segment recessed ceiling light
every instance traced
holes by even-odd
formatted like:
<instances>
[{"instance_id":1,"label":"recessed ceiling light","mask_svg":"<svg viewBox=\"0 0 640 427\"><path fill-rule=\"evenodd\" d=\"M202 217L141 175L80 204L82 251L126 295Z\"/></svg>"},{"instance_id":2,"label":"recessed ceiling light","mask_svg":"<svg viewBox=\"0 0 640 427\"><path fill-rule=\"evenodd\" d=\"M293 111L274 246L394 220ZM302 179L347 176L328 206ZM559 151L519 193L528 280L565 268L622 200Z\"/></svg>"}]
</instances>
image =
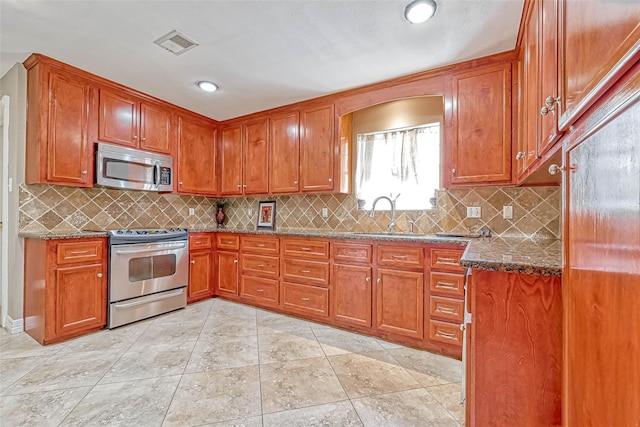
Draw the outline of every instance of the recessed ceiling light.
<instances>
[{"instance_id":1,"label":"recessed ceiling light","mask_svg":"<svg viewBox=\"0 0 640 427\"><path fill-rule=\"evenodd\" d=\"M214 92L219 88L215 83L208 81L199 81L197 84L200 89L206 92Z\"/></svg>"},{"instance_id":2,"label":"recessed ceiling light","mask_svg":"<svg viewBox=\"0 0 640 427\"><path fill-rule=\"evenodd\" d=\"M424 22L431 18L435 13L437 6L435 0L414 0L406 6L404 14L405 18L411 23L415 24Z\"/></svg>"}]
</instances>

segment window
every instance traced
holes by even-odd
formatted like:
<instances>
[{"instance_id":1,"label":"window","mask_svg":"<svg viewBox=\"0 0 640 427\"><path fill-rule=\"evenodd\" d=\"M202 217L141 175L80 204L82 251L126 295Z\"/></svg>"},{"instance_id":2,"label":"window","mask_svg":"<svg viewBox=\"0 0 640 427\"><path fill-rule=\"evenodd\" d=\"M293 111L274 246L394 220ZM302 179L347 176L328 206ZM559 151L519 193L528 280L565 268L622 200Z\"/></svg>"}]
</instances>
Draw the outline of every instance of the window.
<instances>
[{"instance_id":1,"label":"window","mask_svg":"<svg viewBox=\"0 0 640 427\"><path fill-rule=\"evenodd\" d=\"M367 210L371 209L373 201L377 196L390 196L394 198L399 194L396 204L397 210L423 210L435 208L430 200L440 185L440 123L432 123L422 126L357 135L357 156L355 182L355 191L358 202L358 208ZM381 203L378 208L389 210L389 203Z\"/></svg>"}]
</instances>

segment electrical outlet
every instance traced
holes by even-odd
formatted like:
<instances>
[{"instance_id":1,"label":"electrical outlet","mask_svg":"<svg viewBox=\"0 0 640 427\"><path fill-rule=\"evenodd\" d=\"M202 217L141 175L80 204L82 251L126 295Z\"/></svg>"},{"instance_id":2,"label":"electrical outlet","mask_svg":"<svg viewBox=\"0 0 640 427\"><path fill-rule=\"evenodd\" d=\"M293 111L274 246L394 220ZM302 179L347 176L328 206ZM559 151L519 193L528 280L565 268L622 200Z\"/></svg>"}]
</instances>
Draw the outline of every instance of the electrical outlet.
<instances>
[{"instance_id":1,"label":"electrical outlet","mask_svg":"<svg viewBox=\"0 0 640 427\"><path fill-rule=\"evenodd\" d=\"M477 206L475 207L467 207L467 218L481 218L481 207Z\"/></svg>"},{"instance_id":2,"label":"electrical outlet","mask_svg":"<svg viewBox=\"0 0 640 427\"><path fill-rule=\"evenodd\" d=\"M328 218L328 210L325 206L325 208L322 208L322 217L324 218Z\"/></svg>"},{"instance_id":3,"label":"electrical outlet","mask_svg":"<svg viewBox=\"0 0 640 427\"><path fill-rule=\"evenodd\" d=\"M247 214L250 218L253 214L253 212L252 208L247 208Z\"/></svg>"},{"instance_id":4,"label":"electrical outlet","mask_svg":"<svg viewBox=\"0 0 640 427\"><path fill-rule=\"evenodd\" d=\"M503 218L506 219L512 219L513 217L513 206L503 206Z\"/></svg>"},{"instance_id":5,"label":"electrical outlet","mask_svg":"<svg viewBox=\"0 0 640 427\"><path fill-rule=\"evenodd\" d=\"M189 213L190 217L191 215L195 215L195 208L189 208Z\"/></svg>"}]
</instances>

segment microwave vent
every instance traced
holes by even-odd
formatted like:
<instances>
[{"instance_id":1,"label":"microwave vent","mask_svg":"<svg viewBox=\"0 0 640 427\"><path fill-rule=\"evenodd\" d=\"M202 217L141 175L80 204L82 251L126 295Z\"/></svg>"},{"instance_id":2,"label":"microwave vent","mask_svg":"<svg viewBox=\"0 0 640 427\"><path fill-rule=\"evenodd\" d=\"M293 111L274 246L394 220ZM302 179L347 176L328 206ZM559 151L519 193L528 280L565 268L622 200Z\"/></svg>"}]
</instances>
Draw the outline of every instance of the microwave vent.
<instances>
[{"instance_id":1,"label":"microwave vent","mask_svg":"<svg viewBox=\"0 0 640 427\"><path fill-rule=\"evenodd\" d=\"M192 49L198 45L198 43L190 39L190 38L176 30L170 32L154 41L155 44L172 53L176 55L181 55L187 51Z\"/></svg>"}]
</instances>

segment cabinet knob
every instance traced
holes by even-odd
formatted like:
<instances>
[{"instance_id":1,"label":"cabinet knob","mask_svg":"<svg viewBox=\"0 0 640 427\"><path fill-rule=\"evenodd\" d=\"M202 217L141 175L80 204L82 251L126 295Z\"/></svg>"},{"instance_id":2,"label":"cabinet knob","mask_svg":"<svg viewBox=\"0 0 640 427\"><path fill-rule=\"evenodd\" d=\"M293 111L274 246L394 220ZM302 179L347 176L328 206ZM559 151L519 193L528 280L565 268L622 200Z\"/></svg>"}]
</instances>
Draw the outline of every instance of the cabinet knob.
<instances>
[{"instance_id":1,"label":"cabinet knob","mask_svg":"<svg viewBox=\"0 0 640 427\"><path fill-rule=\"evenodd\" d=\"M564 166L559 166L556 164L552 164L551 166L550 164L548 171L550 175L555 175L559 172L564 172L565 168Z\"/></svg>"},{"instance_id":2,"label":"cabinet knob","mask_svg":"<svg viewBox=\"0 0 640 427\"><path fill-rule=\"evenodd\" d=\"M146 139L147 138L143 137L142 136L141 141L146 141Z\"/></svg>"},{"instance_id":3,"label":"cabinet knob","mask_svg":"<svg viewBox=\"0 0 640 427\"><path fill-rule=\"evenodd\" d=\"M242 186L243 185L239 184L238 183L237 188L241 188Z\"/></svg>"},{"instance_id":4,"label":"cabinet knob","mask_svg":"<svg viewBox=\"0 0 640 427\"><path fill-rule=\"evenodd\" d=\"M233 262L235 263L233 264L236 264L238 263L238 260L236 259L235 258Z\"/></svg>"},{"instance_id":5,"label":"cabinet knob","mask_svg":"<svg viewBox=\"0 0 640 427\"><path fill-rule=\"evenodd\" d=\"M180 180L178 184L180 185L183 185L183 182L181 181Z\"/></svg>"},{"instance_id":6,"label":"cabinet knob","mask_svg":"<svg viewBox=\"0 0 640 427\"><path fill-rule=\"evenodd\" d=\"M246 188L248 186L245 184L243 184L243 188Z\"/></svg>"},{"instance_id":7,"label":"cabinet knob","mask_svg":"<svg viewBox=\"0 0 640 427\"><path fill-rule=\"evenodd\" d=\"M451 170L452 174L454 174L455 175L457 171L456 168L452 168Z\"/></svg>"},{"instance_id":8,"label":"cabinet knob","mask_svg":"<svg viewBox=\"0 0 640 427\"><path fill-rule=\"evenodd\" d=\"M545 100L545 104L547 107L551 107L555 104L560 102L560 97L555 98L552 96L548 96Z\"/></svg>"},{"instance_id":9,"label":"cabinet knob","mask_svg":"<svg viewBox=\"0 0 640 427\"><path fill-rule=\"evenodd\" d=\"M370 282L371 278L370 277L366 277L365 280L366 282Z\"/></svg>"},{"instance_id":10,"label":"cabinet knob","mask_svg":"<svg viewBox=\"0 0 640 427\"><path fill-rule=\"evenodd\" d=\"M88 171L86 170L82 170L82 175L87 175Z\"/></svg>"},{"instance_id":11,"label":"cabinet knob","mask_svg":"<svg viewBox=\"0 0 640 427\"><path fill-rule=\"evenodd\" d=\"M131 138L136 139L139 137L137 135L132 135L134 136Z\"/></svg>"},{"instance_id":12,"label":"cabinet knob","mask_svg":"<svg viewBox=\"0 0 640 427\"><path fill-rule=\"evenodd\" d=\"M519 160L524 158L525 157L525 153L520 151L516 155L516 160Z\"/></svg>"},{"instance_id":13,"label":"cabinet knob","mask_svg":"<svg viewBox=\"0 0 640 427\"><path fill-rule=\"evenodd\" d=\"M377 278L376 282L379 283L381 283L381 278Z\"/></svg>"},{"instance_id":14,"label":"cabinet knob","mask_svg":"<svg viewBox=\"0 0 640 427\"><path fill-rule=\"evenodd\" d=\"M330 183L334 181L333 180L332 178L328 178L328 182Z\"/></svg>"},{"instance_id":15,"label":"cabinet knob","mask_svg":"<svg viewBox=\"0 0 640 427\"><path fill-rule=\"evenodd\" d=\"M191 260L191 264L195 264L197 262L195 260Z\"/></svg>"},{"instance_id":16,"label":"cabinet knob","mask_svg":"<svg viewBox=\"0 0 640 427\"><path fill-rule=\"evenodd\" d=\"M98 278L102 278L103 276L103 274L102 273L98 273L97 276Z\"/></svg>"},{"instance_id":17,"label":"cabinet knob","mask_svg":"<svg viewBox=\"0 0 640 427\"><path fill-rule=\"evenodd\" d=\"M296 185L298 184L298 181L294 181L293 184Z\"/></svg>"}]
</instances>

